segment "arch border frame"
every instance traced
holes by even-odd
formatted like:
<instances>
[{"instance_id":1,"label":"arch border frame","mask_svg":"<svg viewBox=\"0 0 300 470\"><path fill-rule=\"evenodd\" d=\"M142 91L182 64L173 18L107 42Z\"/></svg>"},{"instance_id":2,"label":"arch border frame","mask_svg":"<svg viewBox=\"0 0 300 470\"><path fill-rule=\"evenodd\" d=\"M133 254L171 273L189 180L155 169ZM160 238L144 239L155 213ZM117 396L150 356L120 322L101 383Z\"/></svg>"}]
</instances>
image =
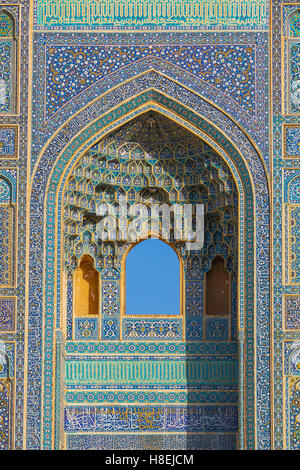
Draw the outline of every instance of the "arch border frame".
<instances>
[{"instance_id":1,"label":"arch border frame","mask_svg":"<svg viewBox=\"0 0 300 470\"><path fill-rule=\"evenodd\" d=\"M44 174L44 182L42 179L42 168L38 169L35 175L32 186L32 194L31 205L33 212L33 217L31 221L31 234L35 239L33 245L36 249L39 242L41 247L47 247L48 255L47 259L45 261L46 268L44 274L46 280L52 270L48 268L55 264L54 254L55 238L53 239L55 230L53 229L55 210L53 214L53 208L59 207L59 197L57 193L57 186L54 182L55 177L60 173L60 175L68 168L70 168L70 161L66 161L63 165L63 160L61 152L56 155L56 169L50 170L49 172L49 162L48 165L47 170ZM256 169L262 180L263 181L256 181L258 178L257 172L251 170L251 162L243 163L248 173L253 175L249 177L248 190L245 194L246 198L251 198L250 192L255 188L257 190L255 200L256 212L261 218L265 217L262 224L260 239L256 240L258 245L264 238L264 244L261 248L263 253L268 252L268 240L265 240L264 226L265 226L268 219L268 214L263 214L263 206L268 206L268 182L259 156L257 155L255 163L256 164ZM46 383L44 391L44 410L47 409L47 414L44 413L45 420L44 425L45 432L44 434L42 443L37 443L35 438L31 433L33 430L32 424L28 420L27 437L27 442L28 448L38 448L41 444L45 448L51 448L52 438L52 432L49 426L49 422L53 420L52 414L49 408L49 397L56 393L57 397L57 390L56 391L51 390L51 378L53 375L54 359L57 360L57 358L51 358L52 365L45 365L44 376L44 382L46 378ZM252 406L251 413L251 424L249 419L246 435L247 444L246 447L251 448L255 448L256 433L255 422L255 413ZM41 300L35 305L35 311L32 311L29 317L29 326L33 325L32 321L37 320L37 326L43 326L42 314L43 308ZM27 413L27 417L30 421L30 414L32 417L32 411L30 407L33 403L30 399L30 393L34 388L39 378L28 377L28 389L27 404L28 408ZM171 98L160 96L162 102L160 104L164 110L166 117L168 108L167 103L169 101L170 110L179 122L180 120L178 115L179 105L175 104L173 107L170 106ZM78 153L83 154L86 146L90 147L91 145L87 134L94 135L96 141L100 139L99 132L97 133L94 129L94 134L88 131L88 126L81 132L85 135L85 145L82 143L79 147ZM54 328L59 329L59 322L56 322L55 327L45 320L46 327L44 332L44 340L50 341L53 347L53 340ZM213 134L212 141L215 142L219 129L211 125L208 119L200 118L205 124L205 134L209 134L210 131ZM189 123L189 117L192 125L196 130L196 123L193 122L192 115L196 116L195 112L192 112L185 104L181 105L185 115L181 118ZM152 96L148 96L144 104L147 103L152 109L156 107L151 102L158 100L158 92L152 90L148 92ZM227 144L231 152L236 151L236 145L222 134L220 138L220 147L224 146L227 139ZM37 207L40 201L44 206L43 194L47 191L47 204L45 204L45 213L43 217ZM39 229L39 221L43 220L42 227L46 228L46 221L49 225L49 229L46 233L51 238L45 243L41 226ZM75 147L75 139L72 139L70 143L68 151L73 155L73 161L77 160ZM32 290L34 279L30 279L30 291L31 295L29 299L29 305L38 300ZM268 333L269 331L269 326L266 318L262 318L258 321L268 327L265 332L265 338L269 339ZM135 96L132 100L136 100L135 107L136 112L140 112L143 103L139 103L138 96ZM45 292L45 303L49 300L50 293L52 288L48 282ZM30 260L33 266L37 260L36 250L32 250ZM46 304L44 305L46 316L53 315L53 311ZM111 126L118 127L120 124L118 116L115 119L111 120ZM47 152L45 152L43 158L40 162L41 167L47 163ZM265 405L263 412L265 413L265 421L270 421L270 416ZM246 363L251 362L255 359L251 357L250 351L247 351ZM263 442L268 448L269 442L269 437L266 435L267 431L265 429L265 438ZM236 172L243 182L247 175L242 176L238 173L241 173L241 167L238 172ZM255 385L259 377L254 377L255 371L253 367L253 380ZM39 194L41 186L45 182L48 188L43 187L42 194ZM246 247L249 253L249 247L251 243L250 237L247 243L246 241ZM268 381L264 385L264 391L269 389L269 385ZM268 292L264 294L264 300L269 299L269 293ZM263 356L267 351L262 347L260 354ZM110 126L109 125L105 127L104 133L107 134ZM258 311L263 315L263 303ZM125 117L130 114L129 110L126 111L126 104L125 106ZM32 337L36 331L36 328L31 333L31 340L35 341ZM48 184L47 183L48 178L51 171L52 171L51 179ZM264 188L265 194L260 194L259 189ZM261 393L259 397L253 396L254 402L261 397ZM64 148L64 158L66 158L68 152ZM124 110L124 103L120 103L119 110L123 107ZM246 291L246 297L249 297L251 288L249 291ZM262 381L267 380L266 374L262 377ZM246 206L246 214L249 220L249 214ZM261 426L264 426L264 419L262 419ZM42 250L44 259L46 251ZM258 248L257 250L257 255L261 254ZM249 263L250 259L246 257L246 261ZM268 271L263 273L268 277ZM90 126L94 127L94 120ZM53 207L49 212L49 205ZM56 277L55 284L57 285L58 280ZM44 352L44 359L48 354ZM59 178L60 184L62 189L61 179ZM175 105L178 110L173 110ZM268 402L267 401L264 395L264 402ZM255 151L250 143L253 149L252 156ZM54 308L57 309L58 302ZM251 159L251 154L247 157ZM246 335L250 333L246 330ZM268 363L267 372L270 365ZM262 285L259 289L263 290ZM197 98L200 100L203 98L199 97ZM261 297L263 295L261 291L260 293ZM29 335L29 344L30 342L30 333ZM259 259L258 255L255 260ZM244 140L248 140L246 136ZM252 280L254 284L254 276ZM264 364L266 364L266 360L264 360ZM255 346L252 343L252 348ZM252 177L254 181L251 182ZM247 318L249 322L251 319ZM249 438L249 431L251 435ZM246 343L248 341L246 337ZM268 346L268 340L266 344ZM257 323L255 327L257 328Z\"/></svg>"}]
</instances>

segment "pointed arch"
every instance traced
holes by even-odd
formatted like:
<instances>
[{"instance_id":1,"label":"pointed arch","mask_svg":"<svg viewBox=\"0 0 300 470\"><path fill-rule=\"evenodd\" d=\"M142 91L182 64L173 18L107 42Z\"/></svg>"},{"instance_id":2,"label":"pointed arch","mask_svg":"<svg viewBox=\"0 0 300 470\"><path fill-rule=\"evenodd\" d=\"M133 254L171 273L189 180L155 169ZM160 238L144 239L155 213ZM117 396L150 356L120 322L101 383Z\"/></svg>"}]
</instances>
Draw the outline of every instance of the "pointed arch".
<instances>
[{"instance_id":1,"label":"pointed arch","mask_svg":"<svg viewBox=\"0 0 300 470\"><path fill-rule=\"evenodd\" d=\"M93 315L99 315L99 273L94 267L94 261L90 255L83 255L78 266L75 270L73 275L74 291L74 315L77 317L83 317Z\"/></svg>"},{"instance_id":2,"label":"pointed arch","mask_svg":"<svg viewBox=\"0 0 300 470\"><path fill-rule=\"evenodd\" d=\"M2 65L0 72L0 114L10 114L15 112L16 104L16 90L17 58L17 39L15 36L15 19L11 13L5 9L0 9L0 58Z\"/></svg>"},{"instance_id":3,"label":"pointed arch","mask_svg":"<svg viewBox=\"0 0 300 470\"><path fill-rule=\"evenodd\" d=\"M0 37L13 38L15 38L15 22L14 18L6 9L2 8L0 10Z\"/></svg>"},{"instance_id":4,"label":"pointed arch","mask_svg":"<svg viewBox=\"0 0 300 470\"><path fill-rule=\"evenodd\" d=\"M287 32L287 36L291 38L299 37L300 35L300 8L294 10L288 15L286 19L286 23L285 27Z\"/></svg>"},{"instance_id":5,"label":"pointed arch","mask_svg":"<svg viewBox=\"0 0 300 470\"><path fill-rule=\"evenodd\" d=\"M214 317L225 316L229 316L230 312L230 275L225 266L225 261L222 256L218 255L212 261L210 270L206 273L205 296L205 315Z\"/></svg>"},{"instance_id":6,"label":"pointed arch","mask_svg":"<svg viewBox=\"0 0 300 470\"><path fill-rule=\"evenodd\" d=\"M240 208L240 242L246 256L240 260L240 269L245 291L247 295L240 313L240 330L241 346L246 354L240 358L242 362L240 371L244 388L241 392L241 405L246 414L241 416L241 441L246 448L255 448L255 437L253 433L255 414L255 401L259 401L260 410L268 407L269 388L268 363L263 363L263 373L255 377L256 340L255 335L256 327L264 337L267 350L269 343L269 331L263 311L255 309L254 293L256 288L257 295L267 306L269 301L268 289L265 284L255 284L255 267L260 262L262 254L268 259L268 240L265 233L265 228L268 223L268 180L259 154L246 134L228 117L215 108L212 113L209 105L205 103L200 114L195 103L190 104L173 100L169 97L154 90L148 90L119 105L107 114L87 121L85 127L59 148L59 134L54 136L44 149L33 178L31 200L32 217L31 222L31 234L40 233L40 238L33 240L30 262L34 264L37 252L45 246L45 264L37 267L36 271L31 273L30 283L36 282L35 289L29 291L29 337L34 345L42 333L35 325L36 317L48 319L47 332L43 345L44 353L52 349L55 336L54 325L60 325L59 309L55 309L55 305L60 305L60 292L55 292L53 274L55 270L59 279L60 274L54 262L55 256L60 259L61 248L60 231L61 218L56 208L60 205L66 179L80 156L105 134L150 108L160 112L186 128L212 146L229 165L239 188ZM48 385L44 392L48 414L44 416L42 424L45 438L47 433L47 422L51 421L54 410L52 399L52 385ZM46 283L45 288L47 293L51 292L53 296L46 296L44 311L35 300L37 286L41 284L43 278ZM28 436L32 429L32 422L39 414L33 416L30 397L28 393ZM44 354L46 360L44 366L45 377L54 370L52 359ZM266 433L270 425L262 420L257 433ZM36 390L36 381L28 376L28 391ZM53 223L55 219L58 243L54 249L53 240ZM257 226L253 225L258 213L261 223ZM264 263L264 272L268 272L268 264ZM197 99L200 107L202 100L198 95ZM43 220L43 213L47 213L47 220ZM53 311L56 317L53 324ZM256 246L252 244L255 236Z\"/></svg>"}]
</instances>

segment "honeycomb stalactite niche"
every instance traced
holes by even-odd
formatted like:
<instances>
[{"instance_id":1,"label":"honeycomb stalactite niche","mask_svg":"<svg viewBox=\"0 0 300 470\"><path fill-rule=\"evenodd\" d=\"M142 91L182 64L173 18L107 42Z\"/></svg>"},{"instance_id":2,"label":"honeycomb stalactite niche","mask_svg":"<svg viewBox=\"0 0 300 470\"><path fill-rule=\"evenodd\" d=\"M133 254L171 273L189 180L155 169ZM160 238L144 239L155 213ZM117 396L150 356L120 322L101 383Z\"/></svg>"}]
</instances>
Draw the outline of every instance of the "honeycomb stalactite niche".
<instances>
[{"instance_id":1,"label":"honeycomb stalactite niche","mask_svg":"<svg viewBox=\"0 0 300 470\"><path fill-rule=\"evenodd\" d=\"M94 421L94 446L111 446L118 448L118 436L113 437L110 445L101 435L107 428L112 435L123 430L133 446L141 447L144 434L167 433L164 441L157 435L159 448L171 445L180 448L236 448L238 440L238 359L237 336L237 258L239 197L235 181L227 164L210 146L158 112L148 111L112 132L96 144L78 160L68 178L63 197L64 239L64 262L67 273L66 301L67 319L65 327L67 339L87 345L88 350L95 346L100 349L118 347L124 353L104 359L91 355L83 360L69 357L66 362L66 387L80 389L83 397L94 390L89 407L74 408L77 398L67 403L64 412L66 447L73 448L76 439L81 442L81 433L88 433ZM180 313L159 315L126 313L126 256L138 242L154 234L172 246L180 260ZM202 247L189 251L189 238L177 227L175 217L170 217L169 234L163 222L161 213L150 212L154 205L171 208L173 214L184 208L187 203L194 207L198 204L204 207L204 242ZM160 354L165 348L185 350L189 342L195 348L186 359L179 351L175 354L151 355L154 350ZM215 277L219 278L218 301L211 305L211 291L216 285ZM141 351L149 349L149 357L128 356L136 347ZM161 390L176 390L173 406ZM105 406L108 387L111 391L111 406ZM217 424L220 414L224 425L219 433ZM199 393L205 393L205 405L199 403ZM218 404L214 404L213 390L218 390ZM122 389L121 401L117 398L115 388ZM132 408L128 397L141 404ZM212 353L198 354L206 346ZM138 217L134 217L136 204L140 205ZM84 426L77 424L79 415L83 418ZM205 291L207 284L211 290L207 299ZM179 396L184 397L185 405L178 403ZM191 225L195 227L195 219L189 214ZM141 422L141 405L146 420ZM209 415L210 425L202 425ZM145 386L149 390L146 395L141 391ZM137 433L133 445L132 432Z\"/></svg>"},{"instance_id":2,"label":"honeycomb stalactite niche","mask_svg":"<svg viewBox=\"0 0 300 470\"><path fill-rule=\"evenodd\" d=\"M227 166L217 154L208 145L157 113L149 112L119 129L98 143L85 155L78 162L69 178L64 197L64 230L65 262L67 269L75 269L74 275L76 279L75 293L80 291L80 269L79 260L86 255L93 260L95 271L101 274L102 292L102 314L111 316L116 328L115 339L119 337L120 314L119 307L122 289L120 285L122 261L125 253L142 235L149 236L149 231L153 225L149 225L151 204L166 204L172 207L182 207L186 204L203 204L205 209L205 238L203 250L195 252L188 252L185 241L175 239L175 228L171 226L170 239L183 261L185 282L186 312L186 326L190 327L188 316L194 286L193 282L200 282L199 289L203 293L203 282L206 272L211 269L213 260L217 256L222 257L225 272L233 276L233 287L237 266L237 237L238 195L235 183ZM106 240L99 240L97 231L98 223L101 218L97 212L97 208L109 203L113 213L103 228ZM120 209L122 203L126 205L126 211L135 203L144 204L146 213L140 214L137 221L132 217L125 218ZM203 295L201 295L196 308L203 312ZM201 338L203 332L194 330L186 333ZM159 229L162 225L161 216L157 216L156 225ZM145 226L145 234L141 228ZM103 287L109 281L107 288Z\"/></svg>"}]
</instances>

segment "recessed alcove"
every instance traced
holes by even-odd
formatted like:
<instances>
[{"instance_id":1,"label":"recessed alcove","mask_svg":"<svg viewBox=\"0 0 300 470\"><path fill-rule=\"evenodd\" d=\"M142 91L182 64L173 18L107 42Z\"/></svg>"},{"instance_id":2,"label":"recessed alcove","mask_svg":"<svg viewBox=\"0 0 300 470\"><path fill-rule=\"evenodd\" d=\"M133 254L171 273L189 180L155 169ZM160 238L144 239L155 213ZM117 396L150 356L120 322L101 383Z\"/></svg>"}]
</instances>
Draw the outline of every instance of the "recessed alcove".
<instances>
[{"instance_id":1,"label":"recessed alcove","mask_svg":"<svg viewBox=\"0 0 300 470\"><path fill-rule=\"evenodd\" d=\"M234 448L238 444L238 359L237 336L238 220L239 200L237 187L230 168L216 151L205 142L158 112L149 111L118 128L99 141L77 162L69 176L64 195L64 225L65 268L74 275L69 278L67 291L72 293L67 304L66 321L67 337L77 341L97 341L102 345L109 344L112 350L118 342L126 352L127 347L176 351L179 346L189 351L187 356L178 353L152 356L146 359L123 356L114 360L112 385L112 373L106 362L77 362L72 359L66 368L70 377L69 386L81 387L79 377L85 377L85 383L101 388L109 386L135 390L140 387L147 387L156 397L158 389L178 388L185 397L185 405L177 408L176 427L187 413L190 425L184 426L186 447L212 445L212 439L219 447ZM199 228L195 210L197 205L203 205L203 244L194 247L182 224L183 210L189 204L192 210L188 218L194 237ZM221 415L224 424L220 432L209 426L202 425L201 415L212 417L212 423ZM222 404L215 405L211 397L216 389L222 398ZM205 404L198 403L199 390L207 390ZM137 366L141 379L133 373ZM159 212L152 211L154 206L161 208ZM156 403L160 410L164 403ZM163 219L167 213L170 219Z\"/></svg>"}]
</instances>

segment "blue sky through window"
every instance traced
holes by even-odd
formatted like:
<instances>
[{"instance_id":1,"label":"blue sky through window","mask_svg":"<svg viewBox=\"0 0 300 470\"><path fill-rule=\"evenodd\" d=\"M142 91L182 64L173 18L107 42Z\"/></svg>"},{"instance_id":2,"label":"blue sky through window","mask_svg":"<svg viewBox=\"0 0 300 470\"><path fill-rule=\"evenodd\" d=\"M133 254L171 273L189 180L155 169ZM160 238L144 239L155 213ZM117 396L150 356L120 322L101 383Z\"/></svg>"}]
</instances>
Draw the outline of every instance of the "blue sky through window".
<instances>
[{"instance_id":1,"label":"blue sky through window","mask_svg":"<svg viewBox=\"0 0 300 470\"><path fill-rule=\"evenodd\" d=\"M178 315L180 312L180 270L178 257L173 249L168 245L160 240L154 239L147 239L135 246L129 253L126 260L126 315L142 315L146 314L153 315Z\"/></svg>"}]
</instances>

